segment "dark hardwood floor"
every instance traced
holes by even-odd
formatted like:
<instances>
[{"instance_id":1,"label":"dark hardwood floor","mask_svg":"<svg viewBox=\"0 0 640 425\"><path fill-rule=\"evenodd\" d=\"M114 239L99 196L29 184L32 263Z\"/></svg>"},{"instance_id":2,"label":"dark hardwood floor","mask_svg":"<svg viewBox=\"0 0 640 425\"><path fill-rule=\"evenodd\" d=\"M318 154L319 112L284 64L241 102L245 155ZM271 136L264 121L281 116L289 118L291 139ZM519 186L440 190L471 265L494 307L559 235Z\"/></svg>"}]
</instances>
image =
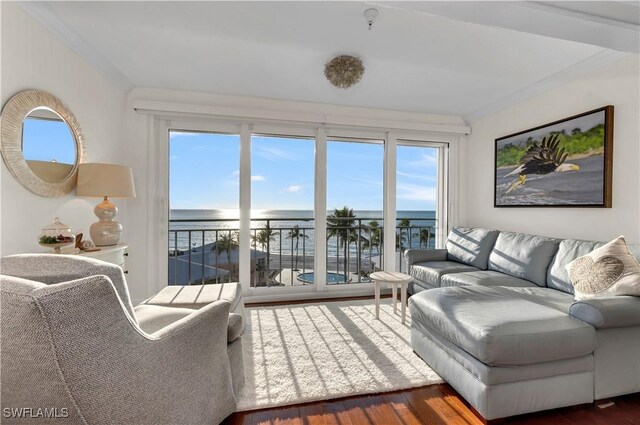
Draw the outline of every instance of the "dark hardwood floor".
<instances>
[{"instance_id":1,"label":"dark hardwood floor","mask_svg":"<svg viewBox=\"0 0 640 425\"><path fill-rule=\"evenodd\" d=\"M223 423L227 425L350 425L368 424L375 425L480 425L484 423L460 396L448 384L442 384L395 392L352 397L249 412L240 412L232 415ZM510 424L537 425L565 425L574 424L597 425L640 425L640 393L611 399L614 405L604 408L599 407L603 402L518 416L506 419L503 423Z\"/></svg>"}]
</instances>

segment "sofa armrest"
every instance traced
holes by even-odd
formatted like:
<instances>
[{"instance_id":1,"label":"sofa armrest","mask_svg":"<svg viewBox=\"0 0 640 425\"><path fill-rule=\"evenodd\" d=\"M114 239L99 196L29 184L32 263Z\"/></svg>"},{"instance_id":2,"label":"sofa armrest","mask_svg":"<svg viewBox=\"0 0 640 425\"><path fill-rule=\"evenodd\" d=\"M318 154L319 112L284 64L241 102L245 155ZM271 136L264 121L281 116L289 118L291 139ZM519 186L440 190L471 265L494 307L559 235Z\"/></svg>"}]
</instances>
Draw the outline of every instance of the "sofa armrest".
<instances>
[{"instance_id":1,"label":"sofa armrest","mask_svg":"<svg viewBox=\"0 0 640 425\"><path fill-rule=\"evenodd\" d=\"M598 298L576 301L570 306L569 313L572 317L576 318L590 324L598 329L605 328L640 326L640 297L626 296L614 296L616 297Z\"/></svg>"},{"instance_id":2,"label":"sofa armrest","mask_svg":"<svg viewBox=\"0 0 640 425\"><path fill-rule=\"evenodd\" d=\"M413 264L421 262L434 261L447 261L447 250L445 249L419 250L421 249L409 249L405 251L405 257L407 266L411 266Z\"/></svg>"}]
</instances>

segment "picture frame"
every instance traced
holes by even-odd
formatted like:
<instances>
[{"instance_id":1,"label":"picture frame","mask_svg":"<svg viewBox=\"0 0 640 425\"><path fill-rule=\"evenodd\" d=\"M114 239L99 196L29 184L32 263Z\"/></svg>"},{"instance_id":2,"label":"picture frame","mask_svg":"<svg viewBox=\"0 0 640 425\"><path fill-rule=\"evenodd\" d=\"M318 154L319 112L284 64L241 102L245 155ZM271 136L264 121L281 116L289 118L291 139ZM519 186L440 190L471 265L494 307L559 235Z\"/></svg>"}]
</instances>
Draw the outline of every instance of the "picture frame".
<instances>
[{"instance_id":1,"label":"picture frame","mask_svg":"<svg viewBox=\"0 0 640 425\"><path fill-rule=\"evenodd\" d=\"M614 106L608 105L596 109L495 139L494 178L494 208L549 207L612 208L612 170L613 146Z\"/></svg>"}]
</instances>

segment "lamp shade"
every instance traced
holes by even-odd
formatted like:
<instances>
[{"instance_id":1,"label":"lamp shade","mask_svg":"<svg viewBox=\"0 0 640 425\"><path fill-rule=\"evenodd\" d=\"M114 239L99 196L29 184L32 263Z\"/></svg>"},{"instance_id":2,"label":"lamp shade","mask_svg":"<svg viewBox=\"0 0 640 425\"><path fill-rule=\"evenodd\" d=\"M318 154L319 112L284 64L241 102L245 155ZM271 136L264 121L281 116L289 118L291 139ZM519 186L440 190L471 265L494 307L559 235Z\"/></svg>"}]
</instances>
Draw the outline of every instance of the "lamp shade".
<instances>
[{"instance_id":1,"label":"lamp shade","mask_svg":"<svg viewBox=\"0 0 640 425\"><path fill-rule=\"evenodd\" d=\"M113 164L93 163L84 163L79 165L76 190L76 196L97 197L135 197L135 191L132 171L131 167Z\"/></svg>"}]
</instances>

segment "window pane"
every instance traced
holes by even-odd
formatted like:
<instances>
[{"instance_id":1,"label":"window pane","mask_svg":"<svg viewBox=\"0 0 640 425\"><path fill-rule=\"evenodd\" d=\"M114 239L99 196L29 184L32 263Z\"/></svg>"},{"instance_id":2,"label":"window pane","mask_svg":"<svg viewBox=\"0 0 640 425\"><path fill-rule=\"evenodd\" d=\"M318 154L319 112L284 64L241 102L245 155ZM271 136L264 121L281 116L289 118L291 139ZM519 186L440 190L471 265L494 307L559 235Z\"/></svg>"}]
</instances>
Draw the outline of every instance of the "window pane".
<instances>
[{"instance_id":1,"label":"window pane","mask_svg":"<svg viewBox=\"0 0 640 425\"><path fill-rule=\"evenodd\" d=\"M437 183L438 149L433 147L405 146L399 145L397 149L396 186L396 215L397 219L396 230L396 268L400 271L404 271L404 250L411 248L418 249L433 249L435 245L435 234L437 202Z\"/></svg>"},{"instance_id":2,"label":"window pane","mask_svg":"<svg viewBox=\"0 0 640 425\"><path fill-rule=\"evenodd\" d=\"M239 180L240 136L212 133L177 131L171 130L169 140L169 205L170 209L169 232L169 284L180 285L231 282L238 280Z\"/></svg>"},{"instance_id":3,"label":"window pane","mask_svg":"<svg viewBox=\"0 0 640 425\"><path fill-rule=\"evenodd\" d=\"M329 140L327 146L327 284L357 283L370 281L368 277L371 272L381 269L383 262L382 254L383 214L383 184L384 146L381 141L357 142Z\"/></svg>"},{"instance_id":4,"label":"window pane","mask_svg":"<svg viewBox=\"0 0 640 425\"><path fill-rule=\"evenodd\" d=\"M272 136L252 135L252 172L251 251L251 285L264 287L309 285L314 283L314 179L315 143L314 139Z\"/></svg>"}]
</instances>

